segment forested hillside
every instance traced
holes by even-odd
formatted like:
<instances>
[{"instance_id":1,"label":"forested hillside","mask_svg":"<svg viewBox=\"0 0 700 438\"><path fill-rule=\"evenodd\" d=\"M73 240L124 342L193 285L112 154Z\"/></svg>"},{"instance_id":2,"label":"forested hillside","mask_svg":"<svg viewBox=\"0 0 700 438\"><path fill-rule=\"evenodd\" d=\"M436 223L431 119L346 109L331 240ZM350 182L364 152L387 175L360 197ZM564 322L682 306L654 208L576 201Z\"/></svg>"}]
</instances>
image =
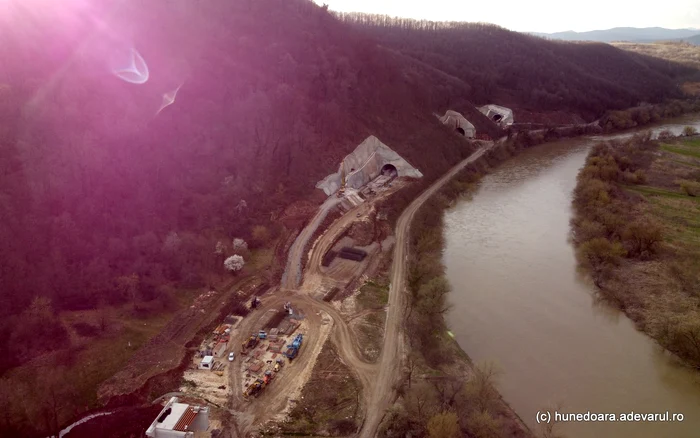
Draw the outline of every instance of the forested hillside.
<instances>
[{"instance_id":1,"label":"forested hillside","mask_svg":"<svg viewBox=\"0 0 700 438\"><path fill-rule=\"evenodd\" d=\"M514 32L489 24L459 23L440 23L353 13L337 13L340 19L376 39L379 43L422 61L463 80L471 86L469 97L475 104L498 103L520 109L562 111L579 114L590 121L602 115L605 110L635 106L642 102L656 102L681 95L676 83L697 74L697 70L655 58L623 51L603 43L576 43L546 40L538 37Z\"/></svg>"},{"instance_id":2,"label":"forested hillside","mask_svg":"<svg viewBox=\"0 0 700 438\"><path fill-rule=\"evenodd\" d=\"M175 288L205 287L208 273L224 270L214 252L217 241L240 237L262 246L279 225L272 219L290 203L314 192L314 183L337 168L338 161L371 133L405 156L430 179L470 152L470 146L438 122L431 112L444 110L448 102L465 105L468 86L422 65L401 66L401 57L388 54L357 33L342 25L321 8L305 0L248 0L197 2L160 0L92 3L31 1L5 3L0 15L0 143L0 230L1 368L6 369L41 352L66 345L67 337L52 312L134 301L167 300ZM484 132L499 133L486 118L474 121ZM263 226L268 231L251 236L253 226ZM29 305L38 296L49 298ZM443 83L430 87L435 78Z\"/></svg>"}]
</instances>

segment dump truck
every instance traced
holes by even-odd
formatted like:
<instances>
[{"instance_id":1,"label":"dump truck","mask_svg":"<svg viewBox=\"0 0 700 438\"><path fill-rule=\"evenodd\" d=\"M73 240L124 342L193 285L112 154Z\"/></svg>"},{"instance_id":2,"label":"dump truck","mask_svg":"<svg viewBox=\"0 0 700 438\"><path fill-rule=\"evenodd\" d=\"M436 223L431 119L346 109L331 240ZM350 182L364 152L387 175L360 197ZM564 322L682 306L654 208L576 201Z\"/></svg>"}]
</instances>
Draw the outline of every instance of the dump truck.
<instances>
[{"instance_id":1,"label":"dump truck","mask_svg":"<svg viewBox=\"0 0 700 438\"><path fill-rule=\"evenodd\" d=\"M279 358L276 361L274 368L275 373L276 372L279 372L282 367L284 366L284 363L283 359Z\"/></svg>"},{"instance_id":2,"label":"dump truck","mask_svg":"<svg viewBox=\"0 0 700 438\"><path fill-rule=\"evenodd\" d=\"M294 339L291 344L287 345L287 350L285 354L290 360L290 361L296 357L301 346L303 341L303 334L298 334Z\"/></svg>"},{"instance_id":3,"label":"dump truck","mask_svg":"<svg viewBox=\"0 0 700 438\"><path fill-rule=\"evenodd\" d=\"M252 334L247 340L242 343L241 355L247 355L248 352L253 349L258 345L259 341L259 339L258 334Z\"/></svg>"},{"instance_id":4,"label":"dump truck","mask_svg":"<svg viewBox=\"0 0 700 438\"><path fill-rule=\"evenodd\" d=\"M260 330L258 334L258 338L262 340L263 340L267 339L267 335L266 331L262 330Z\"/></svg>"}]
</instances>

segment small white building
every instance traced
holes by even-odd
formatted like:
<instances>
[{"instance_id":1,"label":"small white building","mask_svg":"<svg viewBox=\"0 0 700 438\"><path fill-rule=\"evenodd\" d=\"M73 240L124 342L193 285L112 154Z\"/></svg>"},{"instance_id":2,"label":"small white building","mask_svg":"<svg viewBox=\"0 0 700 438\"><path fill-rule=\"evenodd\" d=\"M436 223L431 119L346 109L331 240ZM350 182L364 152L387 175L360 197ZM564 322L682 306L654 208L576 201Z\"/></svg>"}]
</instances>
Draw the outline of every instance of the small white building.
<instances>
[{"instance_id":1,"label":"small white building","mask_svg":"<svg viewBox=\"0 0 700 438\"><path fill-rule=\"evenodd\" d=\"M494 122L499 125L503 127L514 124L514 118L512 110L508 108L492 104L479 107L479 111L488 117Z\"/></svg>"},{"instance_id":2,"label":"small white building","mask_svg":"<svg viewBox=\"0 0 700 438\"><path fill-rule=\"evenodd\" d=\"M198 367L200 369L204 369L211 370L213 366L214 356L208 355L210 356L205 356L201 361Z\"/></svg>"},{"instance_id":3,"label":"small white building","mask_svg":"<svg viewBox=\"0 0 700 438\"><path fill-rule=\"evenodd\" d=\"M448 110L443 117L440 118L440 121L444 124L450 127L458 132L462 135L467 138L474 138L476 134L476 130L473 124L468 121L463 115L457 112L452 110Z\"/></svg>"},{"instance_id":4,"label":"small white building","mask_svg":"<svg viewBox=\"0 0 700 438\"><path fill-rule=\"evenodd\" d=\"M172 397L159 414L155 421L149 427L146 432L146 436L153 438L194 438L195 432L208 430L209 424L209 407L192 406L188 404L179 403L177 397Z\"/></svg>"}]
</instances>

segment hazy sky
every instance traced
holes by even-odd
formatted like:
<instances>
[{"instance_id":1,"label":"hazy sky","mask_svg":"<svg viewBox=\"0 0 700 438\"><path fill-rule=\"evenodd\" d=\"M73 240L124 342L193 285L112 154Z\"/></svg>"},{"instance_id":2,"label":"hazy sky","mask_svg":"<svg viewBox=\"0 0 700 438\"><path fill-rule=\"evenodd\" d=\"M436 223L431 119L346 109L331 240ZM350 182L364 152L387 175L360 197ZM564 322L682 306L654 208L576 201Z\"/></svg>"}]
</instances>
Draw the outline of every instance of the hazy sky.
<instances>
[{"instance_id":1,"label":"hazy sky","mask_svg":"<svg viewBox=\"0 0 700 438\"><path fill-rule=\"evenodd\" d=\"M626 26L639 27L696 28L700 27L700 0L668 0L647 5L650 0L592 0L575 2L556 0L517 0L483 1L474 2L465 0L314 0L320 4L327 3L330 9L345 12L363 12L441 21L450 21L489 22L517 31L552 32L569 30L584 31Z\"/></svg>"}]
</instances>

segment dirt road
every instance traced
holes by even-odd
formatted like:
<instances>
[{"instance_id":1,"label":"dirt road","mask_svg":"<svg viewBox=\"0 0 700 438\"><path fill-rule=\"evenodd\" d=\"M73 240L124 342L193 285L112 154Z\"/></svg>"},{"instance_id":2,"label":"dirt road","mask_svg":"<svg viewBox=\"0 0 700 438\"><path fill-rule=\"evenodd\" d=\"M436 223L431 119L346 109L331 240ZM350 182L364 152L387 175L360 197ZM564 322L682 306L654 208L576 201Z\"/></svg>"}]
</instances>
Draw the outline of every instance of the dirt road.
<instances>
[{"instance_id":1,"label":"dirt road","mask_svg":"<svg viewBox=\"0 0 700 438\"><path fill-rule=\"evenodd\" d=\"M298 396L303 386L309 378L318 356L328 336L332 331L332 340L344 362L349 366L362 385L366 405L370 384L376 376L376 366L365 362L362 358L359 346L347 323L335 308L329 304L315 299L307 295L292 291L279 291L274 295L264 299L261 306L241 321L232 334L231 342L237 354L236 361L229 369L229 377L232 395L231 403L237 419L238 429L245 437L261 423L271 419L271 413L283 412L289 400ZM285 302L290 302L295 311L304 314L305 337L298 358L280 371L271 386L258 397L247 400L242 397L242 384L241 361L246 359L238 354L238 349L241 344L251 333L255 333L263 327L268 310L280 310Z\"/></svg>"},{"instance_id":2,"label":"dirt road","mask_svg":"<svg viewBox=\"0 0 700 438\"><path fill-rule=\"evenodd\" d=\"M304 249L308 241L321 223L324 220L331 208L340 203L341 199L331 196L321 205L318 212L307 226L303 229L290 248L286 267L282 277L281 286L287 289L293 289L297 287L301 281L301 262Z\"/></svg>"},{"instance_id":3,"label":"dirt road","mask_svg":"<svg viewBox=\"0 0 700 438\"><path fill-rule=\"evenodd\" d=\"M408 248L410 225L415 214L424 202L434 194L448 181L467 165L481 157L491 146L480 149L469 157L459 163L434 183L409 205L399 218L395 229L396 241L394 249L392 265L388 307L383 348L380 355L378 377L373 383L369 404L366 409L367 415L359 436L369 438L374 437L383 417L395 398L395 384L402 378L401 363L404 350L404 340L401 334L401 328L403 321L406 276L408 267Z\"/></svg>"}]
</instances>

